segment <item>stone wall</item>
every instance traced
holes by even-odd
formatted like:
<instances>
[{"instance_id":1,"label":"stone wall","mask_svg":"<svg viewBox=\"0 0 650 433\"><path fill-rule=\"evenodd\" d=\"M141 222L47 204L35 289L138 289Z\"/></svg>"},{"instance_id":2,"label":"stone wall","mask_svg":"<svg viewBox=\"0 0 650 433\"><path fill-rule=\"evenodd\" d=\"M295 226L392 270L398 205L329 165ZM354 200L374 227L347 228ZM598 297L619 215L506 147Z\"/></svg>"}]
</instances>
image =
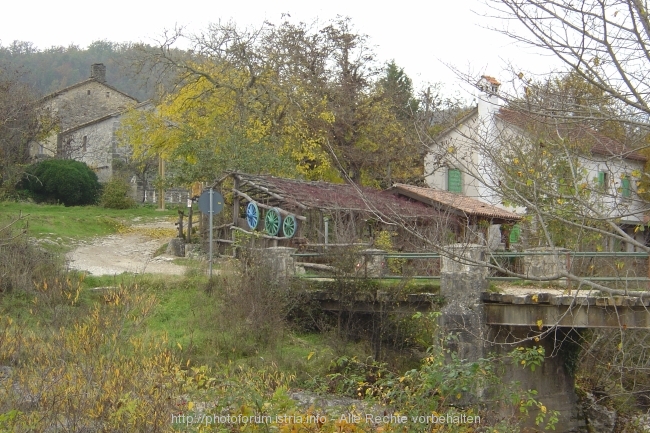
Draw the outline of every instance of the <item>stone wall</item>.
<instances>
[{"instance_id":1,"label":"stone wall","mask_svg":"<svg viewBox=\"0 0 650 433\"><path fill-rule=\"evenodd\" d=\"M63 155L67 158L83 162L96 172L100 182L105 182L109 180L112 174L112 165L115 154L117 154L117 146L115 132L119 125L119 116L114 116L99 122L94 123L69 133L60 135L60 145Z\"/></svg>"},{"instance_id":2,"label":"stone wall","mask_svg":"<svg viewBox=\"0 0 650 433\"><path fill-rule=\"evenodd\" d=\"M60 121L61 131L78 126L115 112L123 110L137 103L135 99L127 96L104 84L94 80L88 80L76 86L72 87L59 93L54 94L47 98L43 105Z\"/></svg>"}]
</instances>

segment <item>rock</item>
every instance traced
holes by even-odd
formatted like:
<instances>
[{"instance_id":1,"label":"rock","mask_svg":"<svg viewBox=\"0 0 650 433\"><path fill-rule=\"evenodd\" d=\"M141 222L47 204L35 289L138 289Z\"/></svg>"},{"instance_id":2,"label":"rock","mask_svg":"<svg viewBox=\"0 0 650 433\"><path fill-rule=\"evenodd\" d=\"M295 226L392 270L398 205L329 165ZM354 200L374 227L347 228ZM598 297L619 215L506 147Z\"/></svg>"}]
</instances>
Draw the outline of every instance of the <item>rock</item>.
<instances>
[{"instance_id":1,"label":"rock","mask_svg":"<svg viewBox=\"0 0 650 433\"><path fill-rule=\"evenodd\" d=\"M11 367L7 366L0 365L0 381L8 379L12 375L12 371Z\"/></svg>"},{"instance_id":2,"label":"rock","mask_svg":"<svg viewBox=\"0 0 650 433\"><path fill-rule=\"evenodd\" d=\"M178 257L185 257L185 241L181 238L172 238L169 242L166 250L166 254L169 254Z\"/></svg>"},{"instance_id":3,"label":"rock","mask_svg":"<svg viewBox=\"0 0 650 433\"><path fill-rule=\"evenodd\" d=\"M370 414L374 416L380 416L386 412L387 408L379 405L372 405L366 401L354 399L349 397L333 395L321 395L309 391L302 390L289 392L289 397L296 402L297 405L304 409L313 408L315 412L321 415L326 415L329 419L341 417L340 415L348 413L352 410L361 414Z\"/></svg>"},{"instance_id":4,"label":"rock","mask_svg":"<svg viewBox=\"0 0 650 433\"><path fill-rule=\"evenodd\" d=\"M587 393L583 401L583 408L586 420L588 431L600 433L613 433L615 428L618 417L616 411L609 409L603 405L599 404L597 399L593 394Z\"/></svg>"},{"instance_id":5,"label":"rock","mask_svg":"<svg viewBox=\"0 0 650 433\"><path fill-rule=\"evenodd\" d=\"M645 432L650 432L650 414L644 414L633 419L631 424L639 429L638 431Z\"/></svg>"}]
</instances>

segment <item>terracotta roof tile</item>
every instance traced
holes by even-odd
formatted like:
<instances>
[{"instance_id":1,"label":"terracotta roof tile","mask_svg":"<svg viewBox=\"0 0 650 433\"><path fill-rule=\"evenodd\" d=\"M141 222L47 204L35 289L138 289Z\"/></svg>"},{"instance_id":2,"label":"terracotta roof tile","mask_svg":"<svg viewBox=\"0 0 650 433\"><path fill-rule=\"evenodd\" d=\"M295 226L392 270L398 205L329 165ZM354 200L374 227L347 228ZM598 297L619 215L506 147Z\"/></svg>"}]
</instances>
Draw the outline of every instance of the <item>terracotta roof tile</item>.
<instances>
[{"instance_id":1,"label":"terracotta roof tile","mask_svg":"<svg viewBox=\"0 0 650 433\"><path fill-rule=\"evenodd\" d=\"M395 184L394 189L398 192L406 193L413 198L418 198L424 202L434 202L460 211L469 216L476 216L509 220L516 221L521 220L521 216L515 213L507 211L474 198L446 191L431 188L421 187L403 184Z\"/></svg>"},{"instance_id":2,"label":"terracotta roof tile","mask_svg":"<svg viewBox=\"0 0 650 433\"><path fill-rule=\"evenodd\" d=\"M384 215L408 218L436 218L442 216L441 212L420 202L403 197L399 197L388 191L382 191L366 187L359 187L348 184L337 184L325 182L296 180L265 175L254 175L239 173L235 173L242 183L247 183L250 188L259 191L268 190L282 197L288 208L303 205L308 208L321 209L334 209L351 210L372 213L376 210Z\"/></svg>"},{"instance_id":3,"label":"terracotta roof tile","mask_svg":"<svg viewBox=\"0 0 650 433\"><path fill-rule=\"evenodd\" d=\"M498 86L502 84L498 81L498 80L493 77L485 75L483 75L482 78L483 78L490 83Z\"/></svg>"},{"instance_id":4,"label":"terracotta roof tile","mask_svg":"<svg viewBox=\"0 0 650 433\"><path fill-rule=\"evenodd\" d=\"M545 118L540 115L505 108L501 108L497 115L498 118L510 124L525 130L531 127L538 128L553 128L559 131L562 135L567 136L573 140L580 141L587 143L591 146L591 153L608 157L614 157L643 162L647 161L646 157L640 153L615 140L605 136L592 128L576 123L572 123L565 121L561 123L552 118Z\"/></svg>"}]
</instances>

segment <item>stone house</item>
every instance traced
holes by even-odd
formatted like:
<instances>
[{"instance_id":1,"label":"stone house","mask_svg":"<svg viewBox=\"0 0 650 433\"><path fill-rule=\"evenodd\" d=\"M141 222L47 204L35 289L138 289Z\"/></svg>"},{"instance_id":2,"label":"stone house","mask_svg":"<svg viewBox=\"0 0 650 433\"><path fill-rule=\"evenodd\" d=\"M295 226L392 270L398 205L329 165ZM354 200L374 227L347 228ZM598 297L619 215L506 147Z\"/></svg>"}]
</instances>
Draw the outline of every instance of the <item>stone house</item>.
<instances>
[{"instance_id":1,"label":"stone house","mask_svg":"<svg viewBox=\"0 0 650 433\"><path fill-rule=\"evenodd\" d=\"M40 142L31 143L30 154L35 161L43 158L54 157L73 159L84 162L96 172L101 183L107 181L112 175L113 160L124 156L124 151L117 147L115 132L119 125L122 114L128 109L146 107L147 103L139 104L137 100L106 83L106 67L102 64L92 64L90 78L44 97L40 103L41 109L49 111L59 124L56 132Z\"/></svg>"},{"instance_id":2,"label":"stone house","mask_svg":"<svg viewBox=\"0 0 650 433\"><path fill-rule=\"evenodd\" d=\"M451 127L442 132L434 138L434 143L425 158L425 181L430 187L472 197L495 206L522 214L527 213L525 208L509 208L503 204L503 199L498 192L503 176L495 165L492 155L498 154L499 150L516 140L523 147L531 145L536 138L531 135L531 130L535 130L535 124L544 124L544 120L537 119L529 113L521 113L502 106L499 96L500 82L493 77L483 76L476 85L480 92L477 105ZM644 233L634 231L637 226L644 223L647 204L636 195L637 186L632 173L642 172L647 159L639 153L614 140L609 138L586 126L577 124L556 126L546 122L546 128L577 142L586 143L588 149L577 156L579 166L599 207L607 218L617 219L621 227L638 241L643 242ZM605 246L610 250L623 248L633 252L634 248L630 243L625 247L610 242ZM490 236L499 236L499 227L495 226L490 229Z\"/></svg>"}]
</instances>

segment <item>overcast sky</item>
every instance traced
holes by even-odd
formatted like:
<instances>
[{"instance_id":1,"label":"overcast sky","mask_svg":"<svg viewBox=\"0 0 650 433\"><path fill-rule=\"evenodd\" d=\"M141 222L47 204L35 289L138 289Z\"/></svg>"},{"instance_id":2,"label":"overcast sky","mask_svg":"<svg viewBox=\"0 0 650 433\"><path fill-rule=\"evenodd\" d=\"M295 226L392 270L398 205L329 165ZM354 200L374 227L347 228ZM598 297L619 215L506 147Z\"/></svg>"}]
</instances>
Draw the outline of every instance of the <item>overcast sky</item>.
<instances>
[{"instance_id":1,"label":"overcast sky","mask_svg":"<svg viewBox=\"0 0 650 433\"><path fill-rule=\"evenodd\" d=\"M96 40L106 40L115 42L140 41L151 43L166 29L179 25L198 30L206 28L207 23L230 19L242 26L259 26L265 19L278 24L283 13L291 14L291 20L310 22L317 18L323 22L338 15L350 17L358 32L367 34L378 58L383 61L395 60L415 82L417 88L426 83L442 82L448 94L458 90L459 81L444 63L449 63L464 71L492 75L505 82L512 78L507 72L506 64L509 60L526 70L543 73L551 60L532 55L497 33L483 27L502 25L481 15L488 10L481 0L461 0L421 2L406 0L387 3L346 0L330 0L325 2L252 0L246 1L217 1L113 0L109 1L43 0L24 1L14 0L3 5L0 41L5 46L16 40L30 41L40 48L73 44L83 47Z\"/></svg>"}]
</instances>

